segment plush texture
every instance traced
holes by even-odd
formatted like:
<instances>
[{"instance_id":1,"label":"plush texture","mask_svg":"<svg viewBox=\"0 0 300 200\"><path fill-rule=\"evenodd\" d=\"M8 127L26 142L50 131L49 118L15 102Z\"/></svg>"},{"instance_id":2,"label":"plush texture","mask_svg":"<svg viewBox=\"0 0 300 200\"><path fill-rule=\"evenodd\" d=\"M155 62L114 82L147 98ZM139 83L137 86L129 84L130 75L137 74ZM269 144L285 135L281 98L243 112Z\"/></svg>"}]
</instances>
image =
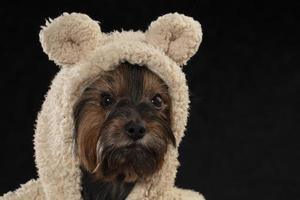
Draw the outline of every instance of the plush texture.
<instances>
[{"instance_id":1,"label":"plush texture","mask_svg":"<svg viewBox=\"0 0 300 200\"><path fill-rule=\"evenodd\" d=\"M172 101L172 110L171 117L172 129L177 142L176 147L169 145L162 168L151 177L138 181L126 200L204 200L203 196L195 191L180 189L174 186L178 165L178 147L183 136L187 121L189 105L189 95L185 75L181 68L197 51L202 39L201 25L191 18L178 13L168 14L160 17L150 25L146 33L139 31L135 32L131 31L114 32L106 34L101 32L99 24L83 14L75 13L70 14L64 13L63 15L47 23L40 33L40 40L44 51L61 69L54 79L46 96L37 120L34 140L36 163L39 179L30 181L14 192L10 192L4 195L0 200L39 199L56 200L66 199L78 200L82 199L80 182L81 174L78 160L74 153L74 144L73 135L74 125L72 113L74 104L86 86L94 80L96 76L105 71L112 70L122 62L127 62L141 66L145 66L162 78L169 87L169 91Z\"/></svg>"}]
</instances>

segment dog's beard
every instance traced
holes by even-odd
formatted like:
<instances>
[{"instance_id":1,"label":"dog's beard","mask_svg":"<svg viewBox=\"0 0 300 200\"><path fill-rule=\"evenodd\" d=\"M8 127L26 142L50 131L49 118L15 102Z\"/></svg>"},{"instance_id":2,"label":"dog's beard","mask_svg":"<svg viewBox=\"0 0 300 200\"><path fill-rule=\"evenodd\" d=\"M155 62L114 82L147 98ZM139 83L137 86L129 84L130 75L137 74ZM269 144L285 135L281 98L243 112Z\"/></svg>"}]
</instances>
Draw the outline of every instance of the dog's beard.
<instances>
[{"instance_id":1,"label":"dog's beard","mask_svg":"<svg viewBox=\"0 0 300 200\"><path fill-rule=\"evenodd\" d=\"M99 155L102 159L100 163L102 176L101 178L104 180L117 180L121 181L130 182L135 180L139 177L146 177L155 172L157 168L161 165L162 159L162 153L152 148L147 148L143 145L139 144L133 144L133 145L122 147L116 148L112 146L105 146L102 153Z\"/></svg>"}]
</instances>

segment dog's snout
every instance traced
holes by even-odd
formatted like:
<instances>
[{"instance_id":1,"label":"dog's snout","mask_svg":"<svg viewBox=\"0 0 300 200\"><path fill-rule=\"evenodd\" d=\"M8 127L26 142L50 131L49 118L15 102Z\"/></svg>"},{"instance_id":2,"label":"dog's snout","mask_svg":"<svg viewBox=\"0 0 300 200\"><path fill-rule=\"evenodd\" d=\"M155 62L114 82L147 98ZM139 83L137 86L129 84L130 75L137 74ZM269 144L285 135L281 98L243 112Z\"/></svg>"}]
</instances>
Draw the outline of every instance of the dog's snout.
<instances>
[{"instance_id":1,"label":"dog's snout","mask_svg":"<svg viewBox=\"0 0 300 200\"><path fill-rule=\"evenodd\" d=\"M144 125L141 122L137 122L131 121L125 125L125 130L127 135L134 140L142 139L145 134L146 130Z\"/></svg>"}]
</instances>

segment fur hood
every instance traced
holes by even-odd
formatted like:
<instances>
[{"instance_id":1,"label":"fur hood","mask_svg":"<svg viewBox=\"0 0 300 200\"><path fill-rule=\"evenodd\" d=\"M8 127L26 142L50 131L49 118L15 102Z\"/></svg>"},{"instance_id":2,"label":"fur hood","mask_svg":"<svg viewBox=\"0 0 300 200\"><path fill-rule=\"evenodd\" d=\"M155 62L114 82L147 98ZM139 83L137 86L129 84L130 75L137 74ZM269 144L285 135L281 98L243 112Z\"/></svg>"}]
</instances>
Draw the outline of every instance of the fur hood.
<instances>
[{"instance_id":1,"label":"fur hood","mask_svg":"<svg viewBox=\"0 0 300 200\"><path fill-rule=\"evenodd\" d=\"M0 200L17 200L21 199L50 200L81 200L81 174L78 160L74 154L74 142L73 135L74 125L72 112L74 104L86 86L101 72L111 70L122 62L146 66L163 80L168 85L170 95L172 99L172 110L171 117L172 129L177 142L176 147L170 145L165 156L165 161L160 171L156 172L152 177L142 181L138 181L127 198L129 200L203 200L202 195L193 191L176 188L174 185L177 169L179 165L178 158L178 146L184 134L187 121L189 105L189 95L185 75L182 71L182 67L197 51L202 39L201 25L191 18L177 13L167 14L152 22L147 31L128 31L105 33L101 32L99 24L84 14L76 13L65 13L56 19L47 21L40 33L40 40L44 51L61 69L54 79L46 96L37 120L34 141L36 165L38 169L38 179L29 181L14 192L10 192L4 195Z\"/></svg>"}]
</instances>

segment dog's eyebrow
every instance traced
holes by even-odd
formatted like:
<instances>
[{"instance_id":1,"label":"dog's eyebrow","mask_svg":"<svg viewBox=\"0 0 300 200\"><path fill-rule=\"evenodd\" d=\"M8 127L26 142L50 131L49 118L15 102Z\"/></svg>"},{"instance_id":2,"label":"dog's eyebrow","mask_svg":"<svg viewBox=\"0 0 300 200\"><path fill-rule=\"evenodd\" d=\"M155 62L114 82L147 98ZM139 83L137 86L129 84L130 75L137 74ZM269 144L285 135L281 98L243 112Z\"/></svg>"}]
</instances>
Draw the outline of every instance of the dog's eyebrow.
<instances>
[{"instance_id":1,"label":"dog's eyebrow","mask_svg":"<svg viewBox=\"0 0 300 200\"><path fill-rule=\"evenodd\" d=\"M107 82L110 84L113 84L114 82L114 78L110 75L106 75L105 77Z\"/></svg>"}]
</instances>

